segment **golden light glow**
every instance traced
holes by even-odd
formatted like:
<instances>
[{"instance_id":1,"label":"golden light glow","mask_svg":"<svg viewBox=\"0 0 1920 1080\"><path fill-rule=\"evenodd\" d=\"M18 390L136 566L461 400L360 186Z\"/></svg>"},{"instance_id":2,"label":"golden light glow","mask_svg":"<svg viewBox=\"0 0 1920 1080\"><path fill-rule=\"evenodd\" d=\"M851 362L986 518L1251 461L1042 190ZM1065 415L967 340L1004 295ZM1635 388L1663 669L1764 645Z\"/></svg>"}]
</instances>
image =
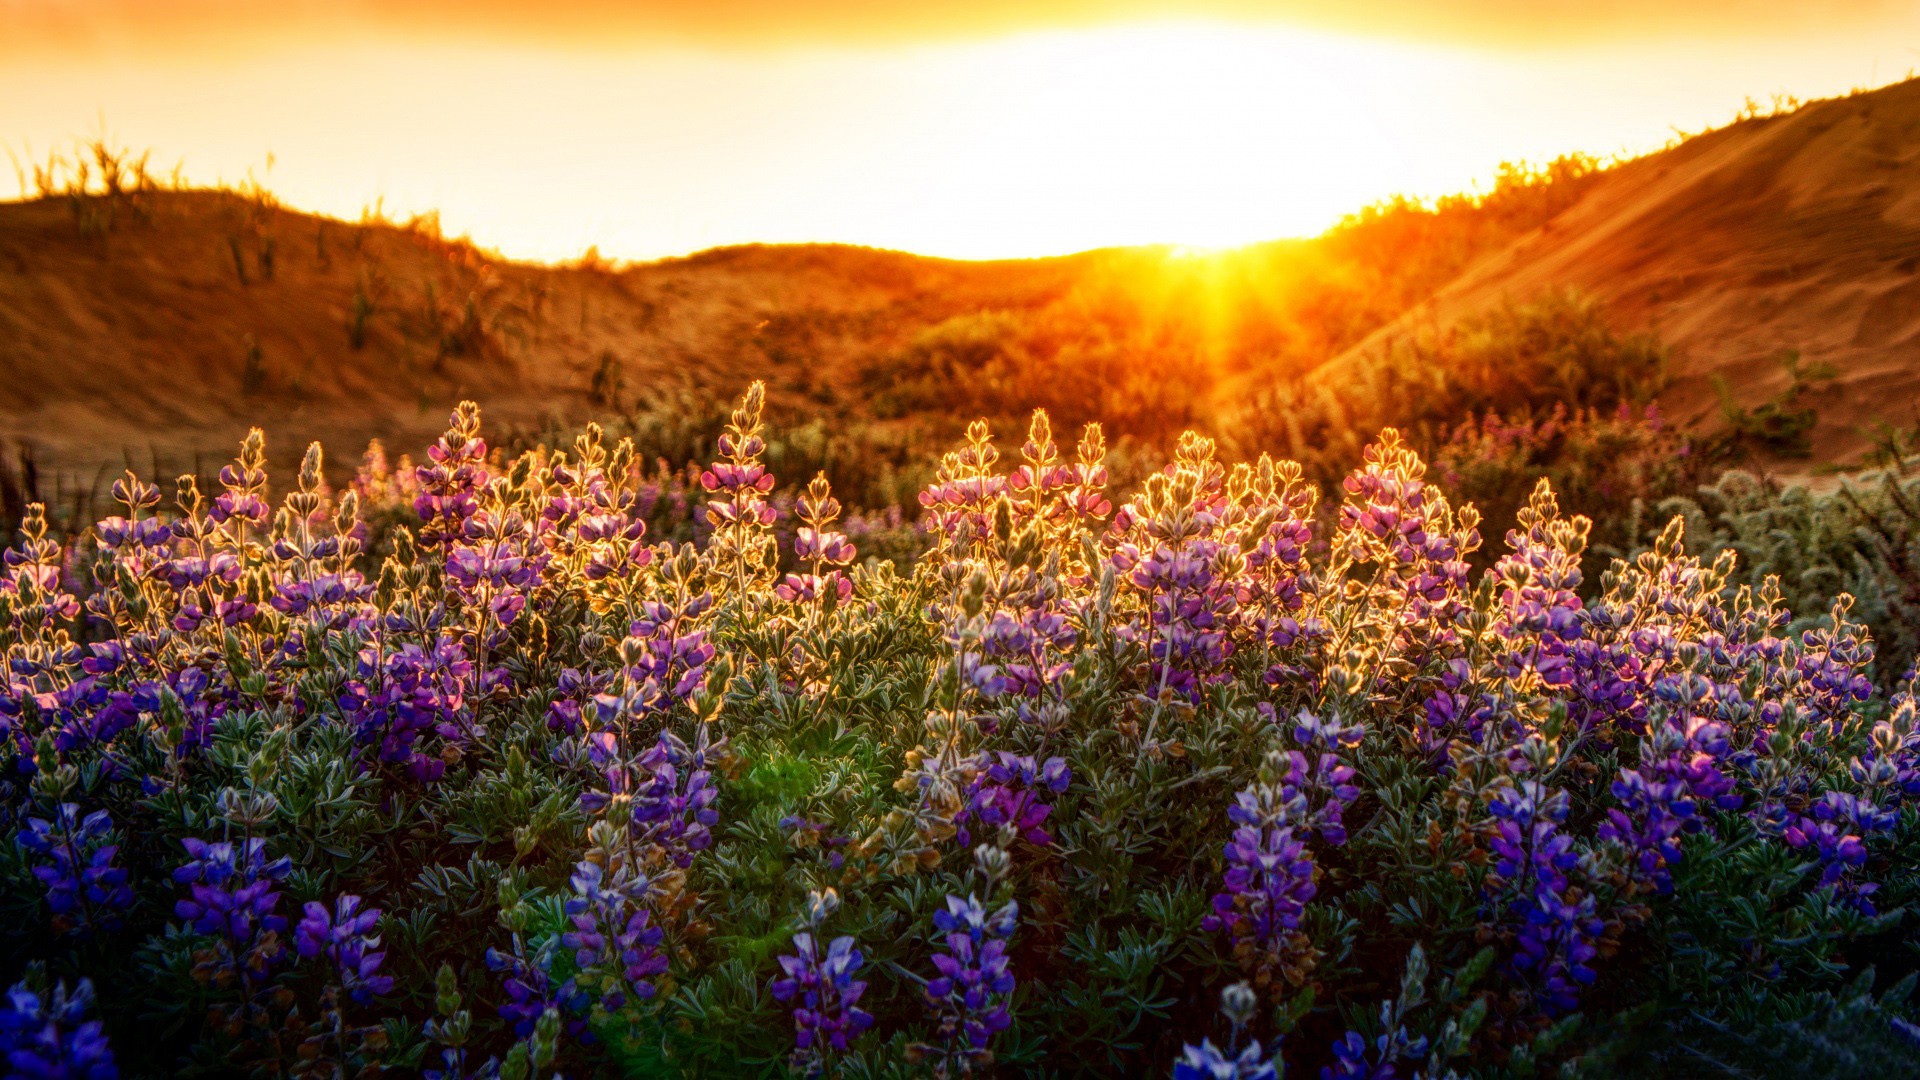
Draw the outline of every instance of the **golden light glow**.
<instances>
[{"instance_id":1,"label":"golden light glow","mask_svg":"<svg viewBox=\"0 0 1920 1080\"><path fill-rule=\"evenodd\" d=\"M276 156L270 184L289 205L351 217L378 198L396 216L438 209L446 229L513 256L563 260L593 245L608 257L645 258L746 241L844 241L968 258L1040 255L1122 244L1171 243L1199 249L1316 232L1365 203L1397 192L1425 195L1468 189L1504 159L1543 159L1564 151L1637 152L1730 116L1746 94L1781 89L1809 96L1896 76L1907 38L1862 43L1861 34L1723 43L1708 51L1682 41L1528 54L1420 44L1248 23L1152 22L944 43L733 50L664 43L598 50L392 37L264 42L214 57L160 50L12 55L0 67L0 136L22 157L94 132L103 116L112 132L202 181L239 178Z\"/></svg>"}]
</instances>

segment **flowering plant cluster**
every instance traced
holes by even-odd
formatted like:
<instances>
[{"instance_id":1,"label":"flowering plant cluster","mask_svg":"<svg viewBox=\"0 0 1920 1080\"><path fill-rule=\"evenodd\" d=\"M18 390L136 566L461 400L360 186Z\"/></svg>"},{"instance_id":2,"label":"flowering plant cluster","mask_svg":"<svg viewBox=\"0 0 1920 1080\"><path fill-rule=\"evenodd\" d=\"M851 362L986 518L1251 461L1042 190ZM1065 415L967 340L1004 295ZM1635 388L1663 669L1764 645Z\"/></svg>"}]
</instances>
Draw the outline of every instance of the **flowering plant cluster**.
<instances>
[{"instance_id":1,"label":"flowering plant cluster","mask_svg":"<svg viewBox=\"0 0 1920 1080\"><path fill-rule=\"evenodd\" d=\"M211 483L122 478L118 513L69 538L31 512L0 573L1 951L22 977L0 1013L0 1043L15 1074L538 1077L568 1075L1167 1075L1198 1078L1522 1076L1639 1064L1683 1076L1704 1057L1819 1044L1846 1017L1849 1061L1896 1076L1920 1060L1905 952L1920 884L1920 724L1913 673L1886 671L1850 596L1794 613L1779 582L1746 578L1736 555L1692 552L1682 520L1637 554L1595 566L1588 523L1538 483L1490 552L1477 508L1454 500L1391 429L1327 492L1291 461L1229 461L1193 433L1136 490L1112 491L1098 425L1064 448L1043 413L1014 447L975 423L920 497L926 543L913 561L880 560L824 475L790 490L774 475L757 384L731 414L714 463L665 476L599 427L510 456L488 443L478 408L463 404L420 465L376 455L337 488L316 445L278 490L258 431Z\"/></svg>"}]
</instances>

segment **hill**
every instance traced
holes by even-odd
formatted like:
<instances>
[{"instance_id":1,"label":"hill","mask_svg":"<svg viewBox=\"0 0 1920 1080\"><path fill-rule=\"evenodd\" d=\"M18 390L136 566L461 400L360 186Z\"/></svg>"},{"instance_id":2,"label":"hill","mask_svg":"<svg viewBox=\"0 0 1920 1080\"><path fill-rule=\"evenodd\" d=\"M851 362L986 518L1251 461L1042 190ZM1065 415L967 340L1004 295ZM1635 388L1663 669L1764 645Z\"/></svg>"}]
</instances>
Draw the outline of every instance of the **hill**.
<instances>
[{"instance_id":1,"label":"hill","mask_svg":"<svg viewBox=\"0 0 1920 1080\"><path fill-rule=\"evenodd\" d=\"M59 198L0 206L0 435L33 448L41 470L82 472L126 458L173 468L224 456L249 424L356 453L370 435L412 445L432 438L460 397L477 397L498 423L529 425L615 408L647 390L668 387L731 394L753 377L767 377L783 397L835 397L836 357L851 349L886 349L919 326L987 306L1033 302L1058 292L1092 257L1009 263L959 263L846 247L750 247L618 270L588 262L563 268L518 264L441 237L430 224L347 223L303 214L228 192L152 192L105 231L76 228L72 207ZM279 445L275 457L292 458L302 446Z\"/></svg>"},{"instance_id":2,"label":"hill","mask_svg":"<svg viewBox=\"0 0 1920 1080\"><path fill-rule=\"evenodd\" d=\"M1446 335L1485 312L1565 286L1584 290L1616 326L1654 332L1670 346L1667 408L1693 425L1719 425L1718 382L1744 407L1787 400L1782 350L1799 349L1805 373L1831 363L1839 378L1795 392L1820 410L1812 442L1816 461L1858 454L1875 419L1910 427L1920 367L1920 81L1731 125L1612 168L1575 156L1538 169L1508 168L1485 195L1373 206L1322 236L1207 254L1138 247L1035 260L962 262L835 245L737 247L635 266L519 264L442 235L433 220L344 222L288 210L263 191L193 191L107 183L0 207L0 434L43 497L89 488L124 462L162 476L223 461L248 425L267 427L276 464L290 464L310 438L327 441L339 468L373 436L410 449L432 438L460 397L480 399L496 432L528 431L636 409L658 413L729 397L753 377L768 381L774 422L816 417L832 431L880 431L911 459L977 414L1010 418L1044 405L1063 423L1101 418L1117 434L1155 443L1263 400L1251 388L1293 380L1352 394L1341 374L1408 339ZM1550 406L1555 392L1539 387L1520 406ZM1390 408L1365 421L1399 422Z\"/></svg>"},{"instance_id":3,"label":"hill","mask_svg":"<svg viewBox=\"0 0 1920 1080\"><path fill-rule=\"evenodd\" d=\"M1803 373L1828 365L1837 377L1804 385L1797 401L1816 408L1820 420L1810 433L1812 461L1847 461L1867 448L1877 422L1911 429L1920 419L1920 80L1816 103L1783 115L1748 119L1609 170L1563 213L1477 259L1433 296L1329 363L1321 377L1335 380L1343 369L1412 336L1459 325L1463 319L1560 288L1575 287L1603 304L1617 326L1656 333L1672 350L1672 384L1662 398L1672 416L1694 425L1718 422L1723 384L1736 407L1752 410L1793 392L1783 351L1797 349Z\"/></svg>"}]
</instances>

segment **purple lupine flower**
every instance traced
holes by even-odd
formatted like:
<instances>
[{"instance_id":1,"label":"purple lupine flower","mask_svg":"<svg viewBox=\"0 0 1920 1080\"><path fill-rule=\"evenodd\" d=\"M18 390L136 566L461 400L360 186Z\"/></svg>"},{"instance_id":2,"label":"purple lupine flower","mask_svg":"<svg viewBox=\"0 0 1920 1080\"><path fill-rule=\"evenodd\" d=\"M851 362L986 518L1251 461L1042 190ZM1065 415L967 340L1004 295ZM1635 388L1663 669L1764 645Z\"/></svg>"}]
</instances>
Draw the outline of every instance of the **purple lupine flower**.
<instances>
[{"instance_id":1,"label":"purple lupine flower","mask_svg":"<svg viewBox=\"0 0 1920 1080\"><path fill-rule=\"evenodd\" d=\"M663 731L659 738L668 770L662 790L636 791L633 820L647 842L660 846L677 868L685 869L691 865L696 853L712 846L712 828L720 817L713 804L719 795L709 767L717 755L724 754L727 740L710 741L710 725L702 723L691 746L671 731Z\"/></svg>"},{"instance_id":2,"label":"purple lupine flower","mask_svg":"<svg viewBox=\"0 0 1920 1080\"><path fill-rule=\"evenodd\" d=\"M1305 809L1300 824L1313 829L1326 844L1342 846L1348 837L1342 814L1359 795L1359 788L1352 782L1356 773L1339 751L1355 749L1364 739L1366 729L1360 725L1343 725L1336 716L1324 719L1302 709L1291 729L1291 737L1303 749L1286 752L1287 767L1282 779L1282 800L1291 804L1298 797Z\"/></svg>"},{"instance_id":3,"label":"purple lupine flower","mask_svg":"<svg viewBox=\"0 0 1920 1080\"><path fill-rule=\"evenodd\" d=\"M646 879L633 876L623 867L610 876L597 862L580 861L570 881L576 895L567 901L566 912L574 928L562 935L562 944L572 952L581 972L576 978L583 994L598 989L597 1004L608 1013L619 1012L629 996L645 1001L656 993L652 978L667 971L669 958L659 949L664 931L650 924L651 913L645 905L652 887Z\"/></svg>"},{"instance_id":4,"label":"purple lupine flower","mask_svg":"<svg viewBox=\"0 0 1920 1080\"><path fill-rule=\"evenodd\" d=\"M480 409L474 402L464 401L457 406L445 434L427 450L428 463L415 468L418 490L413 506L422 524L417 535L422 548L430 549L446 546L462 535L466 521L479 508L479 496L491 478L486 466L487 444L480 436Z\"/></svg>"},{"instance_id":5,"label":"purple lupine flower","mask_svg":"<svg viewBox=\"0 0 1920 1080\"><path fill-rule=\"evenodd\" d=\"M1007 950L1018 919L1018 905L1011 901L991 913L974 897L947 896L945 909L935 913L934 923L943 936L944 950L931 958L938 975L926 983L925 994L935 1013L941 1045L935 1052L943 1057L982 1063L992 1060L986 1051L992 1038L1012 1024L1009 1004L1015 985Z\"/></svg>"},{"instance_id":6,"label":"purple lupine flower","mask_svg":"<svg viewBox=\"0 0 1920 1080\"><path fill-rule=\"evenodd\" d=\"M1071 771L1063 758L1053 757L1040 764L1032 757L1002 751L982 752L972 780L964 794L962 806L954 819L957 843L963 848L972 847L975 828L989 835L1009 825L1016 835L1037 847L1049 846L1054 838L1043 826L1053 809L1045 798L1065 792L1071 781Z\"/></svg>"},{"instance_id":7,"label":"purple lupine flower","mask_svg":"<svg viewBox=\"0 0 1920 1080\"><path fill-rule=\"evenodd\" d=\"M1831 625L1812 628L1802 634L1799 643L1801 647L1795 666L1802 692L1800 696L1810 720L1836 729L1852 712L1857 705L1870 699L1874 687L1865 672L1874 660L1875 647L1864 626L1846 619L1853 598L1844 595L1835 601L1830 618Z\"/></svg>"},{"instance_id":8,"label":"purple lupine flower","mask_svg":"<svg viewBox=\"0 0 1920 1080\"><path fill-rule=\"evenodd\" d=\"M376 907L361 908L361 897L342 893L331 912L323 903L311 901L304 904L304 917L295 925L294 938L299 956L309 959L324 956L332 964L340 985L354 1001L363 1004L392 990L393 978L379 973L386 954L379 951L380 937L372 932L382 911Z\"/></svg>"},{"instance_id":9,"label":"purple lupine flower","mask_svg":"<svg viewBox=\"0 0 1920 1080\"><path fill-rule=\"evenodd\" d=\"M1211 540L1193 539L1180 548L1164 543L1143 554L1130 543L1120 546L1109 561L1142 596L1146 607L1144 624L1129 624L1116 629L1117 636L1141 646L1147 658L1145 681L1149 696L1157 701L1165 691L1198 703L1205 686L1225 678L1224 668L1235 646L1226 629L1238 603L1214 565L1226 549Z\"/></svg>"},{"instance_id":10,"label":"purple lupine flower","mask_svg":"<svg viewBox=\"0 0 1920 1080\"><path fill-rule=\"evenodd\" d=\"M24 981L13 985L0 1006L0 1057L5 1059L8 1076L31 1080L116 1080L119 1072L100 1021L86 1018L94 997L92 982L82 977L70 992L65 982L56 986L48 997L30 988Z\"/></svg>"},{"instance_id":11,"label":"purple lupine flower","mask_svg":"<svg viewBox=\"0 0 1920 1080\"><path fill-rule=\"evenodd\" d=\"M803 523L792 545L796 559L808 568L806 572L788 575L775 591L783 601L819 604L829 593L841 604L851 599L853 588L844 568L854 560L856 550L845 534L831 530L840 513L840 502L832 497L826 476L823 472L813 480L799 501L797 509Z\"/></svg>"},{"instance_id":12,"label":"purple lupine flower","mask_svg":"<svg viewBox=\"0 0 1920 1080\"><path fill-rule=\"evenodd\" d=\"M642 602L640 617L633 620L620 647L624 677L618 693L609 691L594 698L600 727L617 726L627 720L645 720L687 701L704 686L708 668L717 650L699 619L713 606L713 596L704 592L678 603L650 600Z\"/></svg>"},{"instance_id":13,"label":"purple lupine flower","mask_svg":"<svg viewBox=\"0 0 1920 1080\"><path fill-rule=\"evenodd\" d=\"M1564 790L1546 788L1533 780L1524 780L1495 790L1488 808L1496 823L1490 845L1496 858L1490 877L1500 886L1516 885L1524 890L1536 882L1549 882L1557 888L1565 885L1567 871L1579 862L1571 837L1558 831L1569 813L1570 798Z\"/></svg>"},{"instance_id":14,"label":"purple lupine flower","mask_svg":"<svg viewBox=\"0 0 1920 1080\"><path fill-rule=\"evenodd\" d=\"M1469 507L1455 511L1437 488L1425 482L1425 465L1394 429L1386 429L1378 442L1366 448L1362 467L1346 476L1333 546L1335 559L1374 566L1371 605L1391 614L1394 647L1417 659L1440 650L1452 640L1455 617L1462 608L1468 574L1467 555L1479 546L1478 514Z\"/></svg>"},{"instance_id":15,"label":"purple lupine flower","mask_svg":"<svg viewBox=\"0 0 1920 1080\"><path fill-rule=\"evenodd\" d=\"M482 508L469 515L461 526L458 540L448 550L445 568L447 582L453 594L470 608L483 609L500 629L511 626L525 606L528 595L541 584L547 555L531 550L535 531L517 511L498 513ZM487 635L490 639L499 635L495 632Z\"/></svg>"},{"instance_id":16,"label":"purple lupine flower","mask_svg":"<svg viewBox=\"0 0 1920 1080\"><path fill-rule=\"evenodd\" d=\"M607 784L604 790L586 790L580 795L581 808L594 815L625 812L632 841L656 847L682 870L691 865L696 853L712 845L712 827L719 819L714 803L719 793L709 770L715 755L724 752L726 740L710 741L710 726L701 723L695 742L691 746L671 731L663 731L639 753L627 753L617 731L602 728L587 735L588 757Z\"/></svg>"},{"instance_id":17,"label":"purple lupine flower","mask_svg":"<svg viewBox=\"0 0 1920 1080\"><path fill-rule=\"evenodd\" d=\"M1850 776L1881 806L1893 808L1920 795L1920 673L1910 669L1900 683L1901 688L1891 699L1887 713L1870 731L1868 751L1850 761Z\"/></svg>"},{"instance_id":18,"label":"purple lupine flower","mask_svg":"<svg viewBox=\"0 0 1920 1080\"><path fill-rule=\"evenodd\" d=\"M510 1026L517 1038L524 1039L532 1036L539 1021L549 1009L556 1009L563 1015L579 1016L591 1003L572 977L556 985L550 973L554 952L562 944L559 937L549 939L530 954L524 951L516 933L512 953L489 947L484 957L488 969L502 976L506 1000L498 1006L497 1012ZM574 1026L576 1033L584 1034L584 1027Z\"/></svg>"},{"instance_id":19,"label":"purple lupine flower","mask_svg":"<svg viewBox=\"0 0 1920 1080\"><path fill-rule=\"evenodd\" d=\"M1274 687L1295 679L1312 683L1312 671L1301 662L1308 647L1321 640L1326 632L1323 621L1305 611L1314 586L1306 553L1313 540L1312 522L1319 499L1318 487L1307 481L1296 462L1278 463L1263 453L1251 472L1258 505L1273 511L1273 519L1264 533L1249 538L1254 542L1246 554L1246 571L1235 581L1236 597L1246 629L1267 660L1261 680Z\"/></svg>"},{"instance_id":20,"label":"purple lupine flower","mask_svg":"<svg viewBox=\"0 0 1920 1080\"><path fill-rule=\"evenodd\" d=\"M1309 958L1310 944L1299 928L1305 905L1316 893L1314 862L1305 842L1294 834L1305 800L1285 797L1275 775L1283 771L1284 755L1271 754L1261 780L1239 792L1228 816L1236 827L1225 849L1224 889L1212 898L1211 911L1203 921L1203 929L1228 935L1235 960L1263 986L1278 972L1296 981L1305 974L1300 965Z\"/></svg>"},{"instance_id":21,"label":"purple lupine flower","mask_svg":"<svg viewBox=\"0 0 1920 1080\"><path fill-rule=\"evenodd\" d=\"M175 903L176 916L190 923L196 932L224 937L235 943L250 943L259 932L284 930L287 920L274 913L281 895L274 888L292 872L290 858L266 859L266 840L255 837L237 846L230 842L209 843L193 837L182 840L190 860L172 873L175 882L189 886L190 898Z\"/></svg>"},{"instance_id":22,"label":"purple lupine flower","mask_svg":"<svg viewBox=\"0 0 1920 1080\"><path fill-rule=\"evenodd\" d=\"M1601 839L1622 842L1633 855L1636 874L1664 893L1671 889L1670 867L1680 860L1679 836L1706 828L1704 808L1737 809L1743 801L1721 764L1730 756L1727 725L1694 713L1720 689L1699 675L1678 674L1661 678L1654 687L1670 711L1641 742L1639 767L1622 769L1611 790L1621 807L1609 811L1609 819L1600 828Z\"/></svg>"},{"instance_id":23,"label":"purple lupine flower","mask_svg":"<svg viewBox=\"0 0 1920 1080\"><path fill-rule=\"evenodd\" d=\"M1869 915L1877 913L1870 896L1879 888L1876 883L1859 881L1856 875L1868 859L1864 837L1891 829L1898 823L1899 812L1875 807L1871 801L1849 793L1827 790L1812 807L1812 812L1785 826L1782 834L1788 845L1798 850L1811 850L1819 859L1821 869L1820 886L1831 890L1846 903Z\"/></svg>"},{"instance_id":24,"label":"purple lupine flower","mask_svg":"<svg viewBox=\"0 0 1920 1080\"><path fill-rule=\"evenodd\" d=\"M917 497L942 548L953 557L964 557L992 543L994 508L1007 490L1007 480L993 471L999 457L986 422L978 419L967 426L964 449L943 455L937 466L935 481Z\"/></svg>"},{"instance_id":25,"label":"purple lupine flower","mask_svg":"<svg viewBox=\"0 0 1920 1080\"><path fill-rule=\"evenodd\" d=\"M1595 973L1588 963L1598 954L1595 942L1604 928L1591 893L1569 882L1568 873L1580 861L1571 837L1560 831L1569 811L1569 794L1525 779L1495 791L1488 805L1496 826L1490 844L1496 859L1487 881L1487 895L1517 922L1516 952L1511 965L1516 981L1532 991L1538 1003L1549 1013L1569 1012L1577 1005L1579 988L1594 981Z\"/></svg>"},{"instance_id":26,"label":"purple lupine flower","mask_svg":"<svg viewBox=\"0 0 1920 1080\"><path fill-rule=\"evenodd\" d=\"M1378 1036L1371 1047L1360 1033L1349 1031L1331 1047L1335 1064L1321 1067L1320 1080L1395 1080L1399 1075L1396 1062L1403 1058L1416 1058L1426 1053L1427 1039L1409 1037L1403 1029L1396 1028L1391 1032Z\"/></svg>"},{"instance_id":27,"label":"purple lupine flower","mask_svg":"<svg viewBox=\"0 0 1920 1080\"><path fill-rule=\"evenodd\" d=\"M1517 938L1514 968L1527 974L1539 1002L1550 1015L1569 1012L1578 1006L1579 988L1592 983L1597 975L1589 963L1598 953L1596 942L1604 929L1604 921L1598 917L1594 895L1576 888L1555 889L1546 881L1537 882L1535 896L1517 898L1510 909L1523 920Z\"/></svg>"},{"instance_id":28,"label":"purple lupine flower","mask_svg":"<svg viewBox=\"0 0 1920 1080\"><path fill-rule=\"evenodd\" d=\"M282 894L274 888L292 872L290 858L266 859L266 840L254 837L237 844L226 842L209 843L192 837L182 841L190 860L174 871L174 880L189 887L189 897L176 902L174 913L196 932L216 938L216 953L200 966L214 970L216 978L235 980L249 987L263 982L270 970L286 953L279 936L288 923L276 910Z\"/></svg>"},{"instance_id":29,"label":"purple lupine flower","mask_svg":"<svg viewBox=\"0 0 1920 1080\"><path fill-rule=\"evenodd\" d=\"M1209 1039L1203 1039L1199 1045L1187 1044L1183 1046L1181 1059L1174 1064L1173 1080L1278 1080L1279 1074L1275 1058L1264 1056L1259 1040L1251 1041L1236 1054L1231 1055L1215 1047Z\"/></svg>"},{"instance_id":30,"label":"purple lupine flower","mask_svg":"<svg viewBox=\"0 0 1920 1080\"><path fill-rule=\"evenodd\" d=\"M780 514L765 498L776 483L761 461L767 445L761 434L765 384L755 381L733 411L727 430L716 443L721 458L700 474L700 486L713 497L706 503L704 519L712 531L707 551L719 567L735 602L762 583L772 567L775 542L769 530Z\"/></svg>"},{"instance_id":31,"label":"purple lupine flower","mask_svg":"<svg viewBox=\"0 0 1920 1080\"><path fill-rule=\"evenodd\" d=\"M792 939L794 953L779 958L782 975L770 982L770 992L777 1001L794 1002L793 1012L797 1049L804 1053L822 1045L842 1052L872 1024L872 1015L856 1007L868 984L853 977L865 962L852 936L844 935L835 938L821 951L812 932L800 931Z\"/></svg>"},{"instance_id":32,"label":"purple lupine flower","mask_svg":"<svg viewBox=\"0 0 1920 1080\"><path fill-rule=\"evenodd\" d=\"M456 637L441 634L429 648L410 641L391 651L379 652L372 646L360 650L356 672L337 700L362 743L377 743L380 760L404 766L408 774L420 784L438 781L446 769L445 753L485 734L475 722L467 694L474 684L474 666ZM497 668L478 681L484 693L506 676ZM432 754L436 739L443 753Z\"/></svg>"},{"instance_id":33,"label":"purple lupine flower","mask_svg":"<svg viewBox=\"0 0 1920 1080\"><path fill-rule=\"evenodd\" d=\"M57 807L51 819L28 817L15 839L20 847L49 861L33 867L33 872L46 888L55 931L86 936L98 930L116 930L134 899L125 869L113 864L119 845L108 842L113 825L107 811L95 811L82 817L76 804L64 803Z\"/></svg>"},{"instance_id":34,"label":"purple lupine flower","mask_svg":"<svg viewBox=\"0 0 1920 1080\"><path fill-rule=\"evenodd\" d=\"M1238 983L1225 988L1221 995L1221 1011L1231 1022L1232 1034L1225 1048L1217 1048L1205 1037L1199 1045L1184 1044L1181 1057L1175 1064L1173 1072L1175 1080L1278 1080L1282 1063L1276 1047L1271 1055L1264 1053L1260 1042L1256 1039L1240 1045L1242 1037L1258 1006L1258 995L1248 983Z\"/></svg>"},{"instance_id":35,"label":"purple lupine flower","mask_svg":"<svg viewBox=\"0 0 1920 1080\"><path fill-rule=\"evenodd\" d=\"M1042 578L1001 597L1007 607L983 619L970 649L950 630L948 639L961 648L963 677L988 700L1009 694L1016 700L1022 719L1034 720L1034 702L1051 692L1058 697L1061 679L1071 667L1066 660L1078 637L1060 606L1057 586Z\"/></svg>"},{"instance_id":36,"label":"purple lupine flower","mask_svg":"<svg viewBox=\"0 0 1920 1080\"><path fill-rule=\"evenodd\" d=\"M802 929L792 937L793 953L777 958L782 972L769 983L770 994L778 1001L792 1003L796 1048L792 1059L795 1067L811 1070L822 1066L829 1054L846 1052L852 1041L873 1024L873 1016L857 1006L868 984L854 977L865 962L851 935L837 936L822 949L818 937L829 916L839 907L839 897L831 888L809 896Z\"/></svg>"}]
</instances>

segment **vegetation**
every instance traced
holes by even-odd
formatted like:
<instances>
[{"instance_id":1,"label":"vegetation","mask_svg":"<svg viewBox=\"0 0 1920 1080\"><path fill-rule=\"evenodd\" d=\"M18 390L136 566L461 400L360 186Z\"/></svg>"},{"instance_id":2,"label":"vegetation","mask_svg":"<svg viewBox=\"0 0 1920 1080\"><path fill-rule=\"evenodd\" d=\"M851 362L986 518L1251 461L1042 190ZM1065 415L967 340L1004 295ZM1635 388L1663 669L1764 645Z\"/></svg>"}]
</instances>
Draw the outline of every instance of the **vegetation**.
<instances>
[{"instance_id":1,"label":"vegetation","mask_svg":"<svg viewBox=\"0 0 1920 1080\"><path fill-rule=\"evenodd\" d=\"M1472 259L1545 222L1574 202L1601 174L1598 160L1575 154L1541 167L1505 164L1485 195L1448 197L1429 203L1403 198L1369 207L1314 240L1264 245L1197 259L1171 258L1157 251L1112 254L1060 295L1032 297L1026 304L962 313L923 329L904 349L867 358L858 382L871 396L870 412L883 418L955 413L1015 421L1036 406L1070 424L1099 420L1115 431L1167 445L1184 427L1215 422L1214 393L1218 381L1249 377L1297 379L1409 310L1459 273Z\"/></svg>"},{"instance_id":2,"label":"vegetation","mask_svg":"<svg viewBox=\"0 0 1920 1080\"><path fill-rule=\"evenodd\" d=\"M0 1017L12 1067L129 1074L778 1075L1144 1074L1362 1077L1472 1075L1887 1075L1915 1061L1913 908L1920 885L1920 722L1911 675L1889 674L1850 596L1794 612L1778 579L1742 586L1739 554L1700 558L1680 517L1643 553L1591 574L1588 523L1538 482L1483 573L1481 514L1449 496L1399 432L1384 431L1326 502L1300 463L1223 460L1213 439L1191 433L1138 486L1115 488L1097 424L1066 447L1042 412L1007 456L976 423L921 493L926 539L912 564L876 559L821 475L778 505L757 384L732 411L693 485L590 426L569 445L494 453L467 404L417 467L372 455L348 488L329 490L317 444L276 506L258 431L208 488L184 476L170 496L131 472L113 487L119 511L64 545L33 506L0 583L9 845L0 859L5 956L25 972ZM1465 438L1537 445L1546 437L1477 422Z\"/></svg>"}]
</instances>

